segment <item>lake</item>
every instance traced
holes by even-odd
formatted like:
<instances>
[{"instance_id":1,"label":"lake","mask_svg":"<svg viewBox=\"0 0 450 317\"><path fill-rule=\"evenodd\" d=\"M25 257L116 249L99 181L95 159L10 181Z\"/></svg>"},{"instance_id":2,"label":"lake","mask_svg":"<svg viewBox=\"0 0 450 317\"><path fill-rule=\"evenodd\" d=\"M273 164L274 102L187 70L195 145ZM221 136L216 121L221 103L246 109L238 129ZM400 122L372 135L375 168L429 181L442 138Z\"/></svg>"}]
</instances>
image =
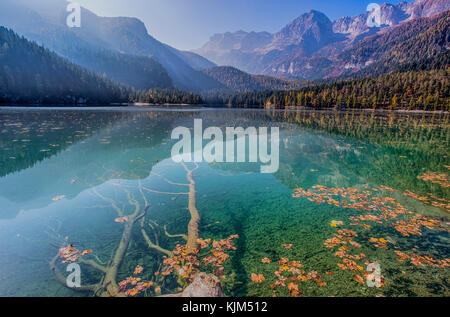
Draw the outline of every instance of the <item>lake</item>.
<instances>
[{"instance_id":1,"label":"lake","mask_svg":"<svg viewBox=\"0 0 450 317\"><path fill-rule=\"evenodd\" d=\"M86 291L70 289L62 285L59 276L68 277L67 267L71 262L81 265L81 285L94 285L105 279L105 273L117 268L113 280L122 290L131 289L139 281L148 283L129 296L151 296L178 292L186 285L187 263L199 270L219 276L226 296L450 296L450 176L450 127L448 114L347 111L307 111L244 110L199 108L56 108L1 108L0 114L0 296L88 296L107 292L107 287ZM279 170L272 174L260 173L260 163L175 163L171 158L171 150L176 141L171 139L171 130L180 126L193 129L195 119L202 119L203 127L280 127ZM196 208L199 216L198 234L203 246L192 262L189 253L173 252L176 247L185 245L190 221Z\"/></svg>"}]
</instances>

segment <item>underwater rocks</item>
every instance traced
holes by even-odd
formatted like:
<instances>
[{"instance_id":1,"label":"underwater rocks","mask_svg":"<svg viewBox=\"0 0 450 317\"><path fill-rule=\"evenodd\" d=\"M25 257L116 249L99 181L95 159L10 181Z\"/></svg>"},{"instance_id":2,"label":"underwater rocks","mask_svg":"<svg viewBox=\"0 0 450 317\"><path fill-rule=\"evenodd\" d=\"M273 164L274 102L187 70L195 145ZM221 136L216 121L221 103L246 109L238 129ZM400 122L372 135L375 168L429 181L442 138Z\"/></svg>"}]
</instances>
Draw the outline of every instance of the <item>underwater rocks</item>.
<instances>
[{"instance_id":1,"label":"underwater rocks","mask_svg":"<svg viewBox=\"0 0 450 317\"><path fill-rule=\"evenodd\" d=\"M172 295L166 295L161 297L224 297L220 280L215 276L211 274L208 274L201 272L196 274L194 278L192 283L181 293Z\"/></svg>"}]
</instances>

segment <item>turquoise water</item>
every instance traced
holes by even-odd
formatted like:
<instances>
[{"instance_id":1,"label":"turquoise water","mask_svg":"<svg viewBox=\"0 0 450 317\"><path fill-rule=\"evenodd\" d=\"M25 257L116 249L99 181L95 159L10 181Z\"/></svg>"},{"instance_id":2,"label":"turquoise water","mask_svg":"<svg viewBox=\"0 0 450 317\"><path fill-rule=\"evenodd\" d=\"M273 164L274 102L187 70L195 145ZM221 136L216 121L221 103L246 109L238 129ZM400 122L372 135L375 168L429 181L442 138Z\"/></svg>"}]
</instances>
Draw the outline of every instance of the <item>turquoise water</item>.
<instances>
[{"instance_id":1,"label":"turquoise water","mask_svg":"<svg viewBox=\"0 0 450 317\"><path fill-rule=\"evenodd\" d=\"M86 258L108 266L121 240L124 224L115 222L116 218L149 207L144 219L144 228L152 242L169 251L184 243L183 238L166 236L164 227L169 234L186 234L190 218L187 195L173 195L186 192L186 178L186 170L171 160L171 131L178 126L193 128L194 119L203 119L203 127L280 127L280 168L276 174L260 174L258 163L201 163L194 173L197 207L201 217L199 232L200 238L218 240L239 234L224 266L225 278L222 282L225 294L231 296L290 296L288 287L270 287L277 279L274 273L281 266L275 262L284 257L301 262L306 273L315 271L327 285L320 286L312 280L297 283L304 296L449 296L449 228L449 119L447 114L404 114L400 113L232 110L225 109L109 108L70 109L5 108L0 111L0 296L89 296L94 294L74 291L58 283L48 264L64 244L72 243L79 250L94 250ZM317 185L343 189L356 188L362 192L370 189L372 197L391 197L411 213L381 223L366 221L370 229L352 225L349 218L368 212L293 196L295 188L311 189ZM161 271L164 254L148 247L138 224L132 230L131 241L118 273L117 283L131 275L138 264L144 268L141 278L161 286L162 294L174 293L179 286L175 277L154 276ZM360 244L355 252L364 254L366 259L357 263L364 267L360 272L341 269L338 265L343 260L334 255L339 247L327 248L323 243L334 236L340 229L353 230L358 236L352 240ZM354 275L364 276L366 261L379 263L384 280L384 287L370 287L355 280ZM396 227L396 221L407 220L419 214L437 222L429 228L421 225L419 234L403 235ZM400 262L395 251L431 257L438 265L417 265L408 260ZM82 285L97 283L104 275L88 265L82 264ZM418 178L426 173L441 174L440 183ZM257 284L251 280L252 273L264 275L265 281ZM65 265L58 258L57 266L65 276ZM383 239L379 248L369 238ZM149 290L139 295L154 296L156 292ZM271 258L272 264L261 263L262 258ZM386 186L397 191L380 190L380 186ZM403 194L408 191L415 193L416 198ZM336 226L329 225L334 220L343 223ZM425 202L417 197L429 197ZM289 249L281 245L293 244ZM335 196L338 201L346 198Z\"/></svg>"}]
</instances>

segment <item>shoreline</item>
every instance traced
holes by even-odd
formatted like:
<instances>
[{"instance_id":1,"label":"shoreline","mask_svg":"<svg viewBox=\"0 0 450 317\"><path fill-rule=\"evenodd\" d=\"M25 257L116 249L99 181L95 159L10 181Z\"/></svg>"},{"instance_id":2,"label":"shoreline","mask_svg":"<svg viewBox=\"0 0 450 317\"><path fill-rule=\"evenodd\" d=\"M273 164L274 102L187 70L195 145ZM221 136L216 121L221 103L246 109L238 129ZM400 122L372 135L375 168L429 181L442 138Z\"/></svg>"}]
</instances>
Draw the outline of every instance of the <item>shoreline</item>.
<instances>
[{"instance_id":1,"label":"shoreline","mask_svg":"<svg viewBox=\"0 0 450 317\"><path fill-rule=\"evenodd\" d=\"M228 107L224 105L196 104L162 104L140 103L112 103L110 104L29 104L0 104L0 109L49 109L81 109L79 110L97 108L123 108L125 107L146 109L146 107L151 108L155 108L159 107L169 109L172 107L175 111L177 107L192 107L209 109L234 110L241 110L252 111L256 110L263 111L288 111L292 112L299 111L316 111L339 112L341 113L353 111L366 112L389 113L416 114L449 114L449 111L441 110L416 110L398 109L394 110L388 109L376 109L366 108L362 109L356 108L343 108L339 109L329 108L291 107L282 109L278 109L255 107Z\"/></svg>"}]
</instances>

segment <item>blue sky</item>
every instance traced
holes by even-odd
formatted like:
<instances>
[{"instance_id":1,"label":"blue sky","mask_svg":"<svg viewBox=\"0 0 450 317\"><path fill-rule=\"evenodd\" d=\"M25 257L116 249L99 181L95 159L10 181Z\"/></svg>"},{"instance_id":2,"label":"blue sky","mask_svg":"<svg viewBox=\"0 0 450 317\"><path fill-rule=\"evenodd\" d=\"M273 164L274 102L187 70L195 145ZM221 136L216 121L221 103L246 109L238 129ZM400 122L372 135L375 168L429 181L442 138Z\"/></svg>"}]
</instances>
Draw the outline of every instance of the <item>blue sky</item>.
<instances>
[{"instance_id":1,"label":"blue sky","mask_svg":"<svg viewBox=\"0 0 450 317\"><path fill-rule=\"evenodd\" d=\"M333 20L343 16L353 16L364 12L368 4L378 2L374 0L227 0L74 0L99 15L104 16L130 16L139 18L145 23L151 35L163 42L180 49L193 49L201 47L213 33L233 32L241 29L247 31L263 31L276 32L289 22L309 10L314 9L324 12L329 18ZM399 0L390 0L389 3L399 3ZM380 4L387 1L378 1Z\"/></svg>"}]
</instances>

